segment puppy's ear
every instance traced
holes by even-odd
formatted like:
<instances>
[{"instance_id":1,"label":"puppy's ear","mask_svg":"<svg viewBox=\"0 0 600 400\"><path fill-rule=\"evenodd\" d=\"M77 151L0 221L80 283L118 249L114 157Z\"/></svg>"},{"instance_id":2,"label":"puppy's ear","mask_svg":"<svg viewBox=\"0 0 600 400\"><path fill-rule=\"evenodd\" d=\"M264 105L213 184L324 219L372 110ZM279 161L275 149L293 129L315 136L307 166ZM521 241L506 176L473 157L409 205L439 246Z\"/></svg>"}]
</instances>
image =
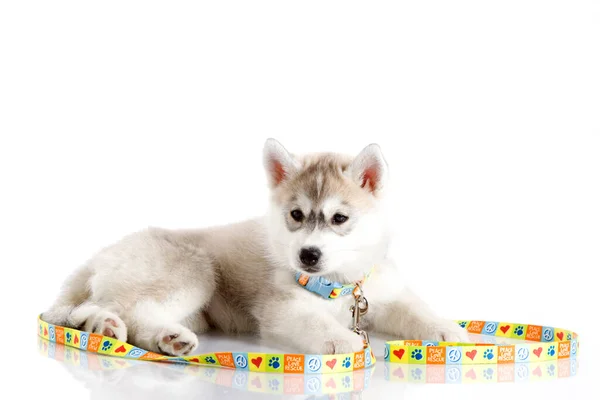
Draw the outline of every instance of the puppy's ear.
<instances>
[{"instance_id":1,"label":"puppy's ear","mask_svg":"<svg viewBox=\"0 0 600 400\"><path fill-rule=\"evenodd\" d=\"M355 157L347 171L350 178L364 189L375 195L379 194L382 190L387 180L388 174L388 165L378 144L371 144L366 147Z\"/></svg>"},{"instance_id":2,"label":"puppy's ear","mask_svg":"<svg viewBox=\"0 0 600 400\"><path fill-rule=\"evenodd\" d=\"M298 163L290 153L275 139L269 138L264 145L263 154L263 162L266 172L270 188L275 188L297 171L299 167Z\"/></svg>"}]
</instances>

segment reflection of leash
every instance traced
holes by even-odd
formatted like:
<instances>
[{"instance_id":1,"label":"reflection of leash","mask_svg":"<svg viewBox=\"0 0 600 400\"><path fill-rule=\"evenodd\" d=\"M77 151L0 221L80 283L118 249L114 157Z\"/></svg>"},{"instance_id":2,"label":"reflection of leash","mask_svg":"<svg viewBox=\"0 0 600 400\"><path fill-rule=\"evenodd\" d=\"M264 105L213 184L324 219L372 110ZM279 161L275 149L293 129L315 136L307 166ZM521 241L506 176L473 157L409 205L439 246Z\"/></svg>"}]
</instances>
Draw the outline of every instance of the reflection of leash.
<instances>
[{"instance_id":1,"label":"reflection of leash","mask_svg":"<svg viewBox=\"0 0 600 400\"><path fill-rule=\"evenodd\" d=\"M456 321L470 333L485 335L490 343L457 343L414 340L390 341L385 343L384 360L391 363L418 365L497 365L526 363L540 361L557 361L576 358L579 348L578 335L573 332L557 328L523 324L476 321ZM181 357L170 357L147 351L109 337L45 323L38 315L38 335L48 341L99 354L130 359L212 366L256 372L313 374L336 373L354 371L371 367L375 362L371 347L367 346L364 350L356 353L329 355L252 353L219 352ZM512 344L510 339L518 339L518 343Z\"/></svg>"},{"instance_id":2,"label":"reflection of leash","mask_svg":"<svg viewBox=\"0 0 600 400\"><path fill-rule=\"evenodd\" d=\"M429 365L384 363L384 375L386 381L412 383L493 383L546 381L570 377L577 374L578 364L577 359L562 359L533 363L522 363L458 365L447 364L443 365Z\"/></svg>"}]
</instances>

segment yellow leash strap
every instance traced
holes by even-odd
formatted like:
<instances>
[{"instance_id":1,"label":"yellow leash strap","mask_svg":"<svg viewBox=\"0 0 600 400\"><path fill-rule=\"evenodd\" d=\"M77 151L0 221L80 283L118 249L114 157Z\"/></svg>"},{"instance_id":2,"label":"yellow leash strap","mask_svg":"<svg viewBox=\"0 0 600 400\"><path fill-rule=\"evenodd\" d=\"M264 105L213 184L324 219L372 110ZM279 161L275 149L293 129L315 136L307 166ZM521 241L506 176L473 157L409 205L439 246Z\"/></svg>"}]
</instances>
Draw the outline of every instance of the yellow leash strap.
<instances>
[{"instance_id":1,"label":"yellow leash strap","mask_svg":"<svg viewBox=\"0 0 600 400\"><path fill-rule=\"evenodd\" d=\"M254 372L229 368L214 368L189 364L168 363L163 365L174 372L181 373L223 388L224 396L229 388L251 392L292 395L317 395L330 396L341 393L360 392L370 387L372 377L376 367L334 374L289 374ZM578 359L571 358L532 363L512 363L493 365L479 364L467 365L431 365L383 363L383 374L385 381L394 383L429 384L491 383L526 382L533 383L568 378L578 374ZM101 355L54 343L38 337L38 350L41 357L49 358L79 369L102 372L140 367L140 361Z\"/></svg>"},{"instance_id":2,"label":"yellow leash strap","mask_svg":"<svg viewBox=\"0 0 600 400\"><path fill-rule=\"evenodd\" d=\"M485 335L491 340L502 342L502 339L517 339L519 343L460 343L413 340L389 341L385 343L384 362L417 365L500 365L569 359L574 360L579 352L578 334L567 330L545 326L484 321L455 321L470 333ZM73 348L102 355L129 359L211 366L254 372L312 374L340 373L360 370L373 366L376 361L370 345L360 352L336 355L238 352L219 352L177 357L166 356L145 350L113 338L47 323L38 316L38 335L49 342L61 344Z\"/></svg>"}]
</instances>

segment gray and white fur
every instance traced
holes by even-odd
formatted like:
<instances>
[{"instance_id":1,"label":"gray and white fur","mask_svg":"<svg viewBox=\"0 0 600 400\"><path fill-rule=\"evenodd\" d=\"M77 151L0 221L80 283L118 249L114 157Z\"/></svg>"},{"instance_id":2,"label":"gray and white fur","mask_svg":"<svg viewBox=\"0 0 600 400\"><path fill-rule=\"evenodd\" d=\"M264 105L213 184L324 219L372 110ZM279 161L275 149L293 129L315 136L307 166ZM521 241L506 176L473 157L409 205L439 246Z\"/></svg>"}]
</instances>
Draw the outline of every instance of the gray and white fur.
<instances>
[{"instance_id":1,"label":"gray and white fur","mask_svg":"<svg viewBox=\"0 0 600 400\"><path fill-rule=\"evenodd\" d=\"M332 354L359 351L364 347L361 338L350 330L352 320L348 310L353 301L352 295L328 301L298 285L293 276L298 271L345 283L359 280L374 264L377 268L363 288L370 307L363 321L363 328L396 339L402 338L455 341L468 341L467 332L454 322L439 318L423 302L410 292L388 254L390 238L384 206L388 172L388 166L378 145L372 143L354 157L328 153L293 155L273 138L265 142L263 157L270 193L270 202L265 216L233 224L194 230L173 230L150 228L129 235L99 252L67 278L56 301L41 317L47 322L111 336L151 351L176 356L192 354L198 345L198 335L212 328L229 333L254 333L266 340L302 353Z\"/></svg>"}]
</instances>

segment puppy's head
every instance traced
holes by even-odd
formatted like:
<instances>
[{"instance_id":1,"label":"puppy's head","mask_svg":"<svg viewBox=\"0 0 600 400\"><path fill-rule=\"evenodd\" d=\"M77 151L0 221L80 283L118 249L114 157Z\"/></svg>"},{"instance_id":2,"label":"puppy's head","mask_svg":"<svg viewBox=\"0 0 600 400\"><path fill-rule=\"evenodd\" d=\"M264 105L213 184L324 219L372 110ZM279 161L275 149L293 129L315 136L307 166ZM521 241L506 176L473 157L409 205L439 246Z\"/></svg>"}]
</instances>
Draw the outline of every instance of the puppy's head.
<instances>
[{"instance_id":1,"label":"puppy's head","mask_svg":"<svg viewBox=\"0 0 600 400\"><path fill-rule=\"evenodd\" d=\"M268 214L269 241L273 255L278 263L310 275L326 275L340 279L356 279L384 256L387 249L388 234L384 216L380 205L387 176L387 165L378 144L370 144L355 157L329 153L321 153L298 156L291 154L276 140L268 139L264 148L264 163L271 192L271 202Z\"/></svg>"}]
</instances>

